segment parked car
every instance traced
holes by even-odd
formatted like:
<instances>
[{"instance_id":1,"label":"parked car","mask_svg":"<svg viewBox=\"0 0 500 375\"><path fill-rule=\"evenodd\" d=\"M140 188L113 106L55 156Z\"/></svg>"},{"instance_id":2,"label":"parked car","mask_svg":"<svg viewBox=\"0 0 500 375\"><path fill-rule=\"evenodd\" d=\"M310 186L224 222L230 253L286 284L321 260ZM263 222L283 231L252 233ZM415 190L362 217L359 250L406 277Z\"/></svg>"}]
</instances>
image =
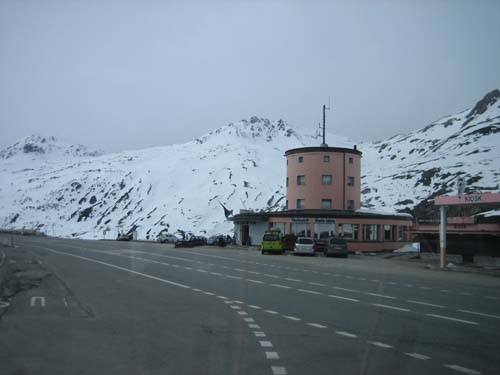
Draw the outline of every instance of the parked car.
<instances>
[{"instance_id":1,"label":"parked car","mask_svg":"<svg viewBox=\"0 0 500 375\"><path fill-rule=\"evenodd\" d=\"M116 240L121 241L128 241L133 240L133 234L131 233L127 233L119 232L117 236Z\"/></svg>"},{"instance_id":2,"label":"parked car","mask_svg":"<svg viewBox=\"0 0 500 375\"><path fill-rule=\"evenodd\" d=\"M328 240L328 246L325 250L324 252L325 256L341 256L347 258L348 256L347 242L344 238L338 237L333 237Z\"/></svg>"},{"instance_id":3,"label":"parked car","mask_svg":"<svg viewBox=\"0 0 500 375\"><path fill-rule=\"evenodd\" d=\"M174 243L179 240L179 238L172 234L162 232L157 236L156 241L162 243Z\"/></svg>"},{"instance_id":4,"label":"parked car","mask_svg":"<svg viewBox=\"0 0 500 375\"><path fill-rule=\"evenodd\" d=\"M295 244L294 249L294 255L302 254L311 255L315 255L315 251L314 242L312 238L308 237L298 237Z\"/></svg>"},{"instance_id":5,"label":"parked car","mask_svg":"<svg viewBox=\"0 0 500 375\"><path fill-rule=\"evenodd\" d=\"M265 232L262 239L261 252L262 254L269 253L276 253L283 254L284 252L281 233L279 232Z\"/></svg>"}]
</instances>

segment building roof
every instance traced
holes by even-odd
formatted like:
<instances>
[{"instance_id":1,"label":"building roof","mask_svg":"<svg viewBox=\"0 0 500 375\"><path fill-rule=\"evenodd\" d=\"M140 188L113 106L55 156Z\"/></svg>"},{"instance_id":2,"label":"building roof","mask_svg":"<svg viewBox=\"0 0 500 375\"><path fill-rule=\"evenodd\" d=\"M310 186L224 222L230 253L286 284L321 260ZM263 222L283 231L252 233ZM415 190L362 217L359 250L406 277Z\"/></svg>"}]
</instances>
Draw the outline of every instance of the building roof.
<instances>
[{"instance_id":1,"label":"building roof","mask_svg":"<svg viewBox=\"0 0 500 375\"><path fill-rule=\"evenodd\" d=\"M413 217L409 214L370 212L367 210L358 211L344 210L336 210L328 209L330 210L316 209L303 209L301 210L291 210L272 212L247 212L235 215L229 220L236 221L265 221L270 217L290 217L337 218L356 218L365 219L369 218L378 219L405 220L412 221Z\"/></svg>"},{"instance_id":2,"label":"building roof","mask_svg":"<svg viewBox=\"0 0 500 375\"><path fill-rule=\"evenodd\" d=\"M285 151L285 156L287 156L293 154L301 153L316 152L336 152L349 153L358 155L362 156L362 152L356 149L345 148L339 147L330 147L327 146L323 147L305 147L292 149Z\"/></svg>"}]
</instances>

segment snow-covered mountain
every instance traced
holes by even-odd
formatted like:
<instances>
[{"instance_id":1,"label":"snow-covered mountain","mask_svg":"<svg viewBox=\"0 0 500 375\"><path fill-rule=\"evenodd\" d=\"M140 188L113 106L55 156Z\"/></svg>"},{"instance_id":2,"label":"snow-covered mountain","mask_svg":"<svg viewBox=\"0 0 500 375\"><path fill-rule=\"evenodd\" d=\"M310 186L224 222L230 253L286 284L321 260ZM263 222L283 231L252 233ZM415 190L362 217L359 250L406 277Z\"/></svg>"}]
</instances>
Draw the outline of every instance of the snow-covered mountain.
<instances>
[{"instance_id":1,"label":"snow-covered mountain","mask_svg":"<svg viewBox=\"0 0 500 375\"><path fill-rule=\"evenodd\" d=\"M293 128L282 120L272 122L266 119L253 117L222 127L188 143L104 155L81 146L68 145L50 137L32 136L0 151L0 228L39 228L51 235L101 238L106 227L115 235L119 227L126 231L136 226L140 238L154 238L158 232L166 228L172 233L179 229L208 234L231 232L232 224L226 220L220 202L230 209L278 210L284 207L286 163L284 153L286 149L320 144L320 139ZM410 209L438 192L451 191L456 175L466 176L467 190L498 191L500 154L498 130L500 126L500 92L495 90L478 103L474 108L440 120L414 133L396 136L382 142L357 144L363 153L362 166L363 206L379 210ZM330 146L351 147L357 143L328 133L327 140Z\"/></svg>"}]
</instances>

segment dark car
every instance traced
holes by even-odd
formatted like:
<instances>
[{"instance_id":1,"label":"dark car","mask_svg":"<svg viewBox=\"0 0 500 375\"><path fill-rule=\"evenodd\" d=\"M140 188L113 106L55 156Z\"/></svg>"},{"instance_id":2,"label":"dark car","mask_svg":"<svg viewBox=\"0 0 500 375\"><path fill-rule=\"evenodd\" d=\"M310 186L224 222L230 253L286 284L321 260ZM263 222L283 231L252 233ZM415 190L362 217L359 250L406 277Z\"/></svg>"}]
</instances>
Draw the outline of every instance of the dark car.
<instances>
[{"instance_id":1,"label":"dark car","mask_svg":"<svg viewBox=\"0 0 500 375\"><path fill-rule=\"evenodd\" d=\"M344 238L338 237L333 237L328 239L328 246L325 248L324 252L325 256L341 256L347 258L348 256L347 242Z\"/></svg>"}]
</instances>

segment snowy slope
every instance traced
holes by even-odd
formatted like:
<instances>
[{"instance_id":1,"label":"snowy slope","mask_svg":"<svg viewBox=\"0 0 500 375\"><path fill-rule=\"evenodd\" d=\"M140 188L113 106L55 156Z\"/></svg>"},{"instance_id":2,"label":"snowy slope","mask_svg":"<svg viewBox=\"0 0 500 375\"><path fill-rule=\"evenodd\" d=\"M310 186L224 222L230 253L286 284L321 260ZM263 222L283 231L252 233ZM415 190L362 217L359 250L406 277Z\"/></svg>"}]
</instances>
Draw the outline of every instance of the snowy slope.
<instances>
[{"instance_id":1,"label":"snowy slope","mask_svg":"<svg viewBox=\"0 0 500 375\"><path fill-rule=\"evenodd\" d=\"M435 195L455 191L455 182L458 176L464 178L466 185L465 192L499 191L500 168L500 91L494 90L488 94L471 109L441 119L413 133L395 136L385 141L359 145L363 152L362 185L363 206L379 209L385 207L401 210L405 208L412 208L417 204Z\"/></svg>"},{"instance_id":2,"label":"snowy slope","mask_svg":"<svg viewBox=\"0 0 500 375\"><path fill-rule=\"evenodd\" d=\"M179 229L208 234L231 231L232 223L226 221L219 201L230 209L278 210L284 206L286 162L284 155L285 150L296 147L320 145L321 140L292 128L282 120L272 122L257 116L221 127L189 143L104 155L81 146L67 145L52 138L32 136L0 152L0 228L39 228L51 235L102 238L104 229L109 228L114 236L119 228L126 230L136 226L140 238L154 238L164 227L173 232ZM363 153L362 166L362 206L383 211L410 208L439 192L451 191L456 175L466 176L467 191L498 191L500 158L499 138L500 116L500 92L496 91L489 94L472 109L447 117L411 134L395 136L386 141L357 145ZM351 147L357 143L328 133L327 142L330 146Z\"/></svg>"}]
</instances>

